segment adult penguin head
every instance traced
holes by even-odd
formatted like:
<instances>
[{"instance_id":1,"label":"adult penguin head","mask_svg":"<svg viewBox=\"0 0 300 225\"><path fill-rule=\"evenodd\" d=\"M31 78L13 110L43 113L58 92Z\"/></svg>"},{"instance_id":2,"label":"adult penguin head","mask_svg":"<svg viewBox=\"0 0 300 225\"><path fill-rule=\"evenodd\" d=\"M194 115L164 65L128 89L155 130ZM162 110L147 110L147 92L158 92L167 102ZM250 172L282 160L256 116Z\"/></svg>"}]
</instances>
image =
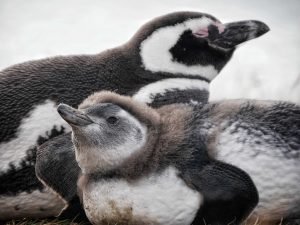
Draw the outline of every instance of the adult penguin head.
<instances>
[{"instance_id":1,"label":"adult penguin head","mask_svg":"<svg viewBox=\"0 0 300 225\"><path fill-rule=\"evenodd\" d=\"M258 37L265 33L269 30L268 26L262 22L253 20L228 23L224 24L214 17L208 14L197 12L176 12L156 18L142 26L127 45L136 45L133 49L137 49L141 66L147 71L163 74L170 77L175 75L185 77L202 79L209 82L217 75L230 59L234 51L238 45L244 42Z\"/></svg>"}]
</instances>

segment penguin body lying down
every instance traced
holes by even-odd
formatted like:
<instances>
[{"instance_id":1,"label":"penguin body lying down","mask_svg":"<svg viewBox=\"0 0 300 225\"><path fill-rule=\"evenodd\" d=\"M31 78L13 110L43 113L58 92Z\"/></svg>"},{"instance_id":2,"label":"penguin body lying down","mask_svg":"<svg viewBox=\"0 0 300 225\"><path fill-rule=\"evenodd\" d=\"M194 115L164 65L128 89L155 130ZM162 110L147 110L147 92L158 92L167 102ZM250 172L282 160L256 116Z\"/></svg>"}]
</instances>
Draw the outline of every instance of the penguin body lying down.
<instances>
[{"instance_id":1,"label":"penguin body lying down","mask_svg":"<svg viewBox=\"0 0 300 225\"><path fill-rule=\"evenodd\" d=\"M182 108L177 105L166 106L156 110L134 101L130 98L110 93L99 93L89 98L81 104L78 110L64 104L59 105L58 112L72 127L72 137L75 148L76 159L82 172L78 185L84 208L88 218L94 224L140 224L177 225L200 224L238 224L247 217L255 206L258 200L256 188L247 174L238 168L212 159L208 156L206 147L201 132L196 132L199 125L198 117L194 117L192 107Z\"/></svg>"},{"instance_id":2,"label":"penguin body lying down","mask_svg":"<svg viewBox=\"0 0 300 225\"><path fill-rule=\"evenodd\" d=\"M58 135L69 132L69 128L56 112L57 104L61 102L77 107L85 98L96 91L109 90L122 94L132 96L136 99L155 107L178 102L207 102L209 82L217 75L230 59L237 45L248 40L258 37L268 31L268 27L264 23L257 21L245 21L223 24L215 18L207 14L196 12L174 12L154 19L142 26L134 36L124 45L93 55L62 56L32 61L12 66L0 72L0 215L0 219L7 219L29 217L44 217L56 215L63 206L58 201L54 204L55 197L48 192L36 177L34 171L36 151L37 146ZM178 98L170 98L176 90Z\"/></svg>"},{"instance_id":3,"label":"penguin body lying down","mask_svg":"<svg viewBox=\"0 0 300 225\"><path fill-rule=\"evenodd\" d=\"M159 108L155 111L160 115L162 123L169 124L174 135L168 135L168 140L181 149L183 155L172 155L166 160L168 163L179 158L179 166L181 161L187 165L198 167L196 178L192 176L190 182L194 182L202 178L201 185L210 185L210 175L198 173L206 164L207 156L197 158L197 154L191 157L196 157L196 162L189 162L183 157L190 154L190 148L181 147L183 143L198 149L205 149L209 156L208 162L216 159L240 168L247 172L253 180L259 192L260 200L251 217L254 220L277 222L283 218L287 220L299 219L300 207L300 169L299 165L300 155L300 107L292 103L271 101L236 100L213 102L209 104L176 104ZM80 170L76 165L73 146L70 135L59 138L63 146L55 146L55 140L41 147L38 152L36 173L44 182L65 199L72 199L69 190L76 191L76 182L79 176ZM100 94L93 95L85 100L79 109L96 105L98 101L103 103L106 95L109 103L119 98L113 94ZM58 156L60 152L68 155L64 165L52 156ZM221 189L217 181L214 187L208 195L213 194L217 190ZM205 206L206 193L202 191L203 206ZM184 121L187 126L176 127L180 122L175 121ZM168 149L169 145L166 140L165 148ZM65 176L60 175L65 170ZM217 206L222 203L216 201ZM148 117L146 111L144 117ZM219 197L217 191L216 198Z\"/></svg>"}]
</instances>

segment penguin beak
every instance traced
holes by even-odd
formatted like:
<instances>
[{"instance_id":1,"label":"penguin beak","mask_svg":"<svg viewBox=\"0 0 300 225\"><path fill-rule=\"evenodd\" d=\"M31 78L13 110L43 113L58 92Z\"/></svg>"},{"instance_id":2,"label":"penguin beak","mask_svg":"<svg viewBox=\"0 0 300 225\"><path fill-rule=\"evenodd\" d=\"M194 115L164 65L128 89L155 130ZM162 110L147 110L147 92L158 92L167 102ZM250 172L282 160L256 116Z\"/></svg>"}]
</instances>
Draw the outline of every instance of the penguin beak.
<instances>
[{"instance_id":1,"label":"penguin beak","mask_svg":"<svg viewBox=\"0 0 300 225\"><path fill-rule=\"evenodd\" d=\"M72 126L83 126L91 124L93 122L88 116L76 109L75 109L68 105L64 104L59 104L58 108L57 109L58 112L63 119Z\"/></svg>"},{"instance_id":2,"label":"penguin beak","mask_svg":"<svg viewBox=\"0 0 300 225\"><path fill-rule=\"evenodd\" d=\"M222 27L219 23L213 24L208 27L208 35L206 38L210 46L218 48L225 50L230 50L234 48L238 45L249 40L259 37L264 34L270 30L268 26L264 23L259 21L251 20L243 21L224 24Z\"/></svg>"}]
</instances>

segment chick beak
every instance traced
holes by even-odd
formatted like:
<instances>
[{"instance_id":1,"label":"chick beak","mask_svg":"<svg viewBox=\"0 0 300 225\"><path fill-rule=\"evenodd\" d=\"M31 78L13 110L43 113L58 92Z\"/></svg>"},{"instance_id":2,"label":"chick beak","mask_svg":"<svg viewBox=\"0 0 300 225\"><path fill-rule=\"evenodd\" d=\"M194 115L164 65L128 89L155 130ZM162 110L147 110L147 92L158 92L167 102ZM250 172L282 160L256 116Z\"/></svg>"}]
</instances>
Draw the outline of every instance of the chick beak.
<instances>
[{"instance_id":1,"label":"chick beak","mask_svg":"<svg viewBox=\"0 0 300 225\"><path fill-rule=\"evenodd\" d=\"M57 109L58 112L63 119L72 126L83 126L91 124L93 122L88 116L76 109L75 109L68 105L64 104L59 104L58 108Z\"/></svg>"}]
</instances>

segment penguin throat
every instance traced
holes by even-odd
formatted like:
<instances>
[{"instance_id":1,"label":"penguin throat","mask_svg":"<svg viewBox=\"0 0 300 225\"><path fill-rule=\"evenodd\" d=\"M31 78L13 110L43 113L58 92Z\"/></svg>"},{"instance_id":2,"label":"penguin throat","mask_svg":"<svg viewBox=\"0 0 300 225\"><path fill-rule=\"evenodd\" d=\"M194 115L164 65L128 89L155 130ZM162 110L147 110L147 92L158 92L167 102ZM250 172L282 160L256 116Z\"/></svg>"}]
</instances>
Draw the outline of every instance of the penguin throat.
<instances>
[{"instance_id":1,"label":"penguin throat","mask_svg":"<svg viewBox=\"0 0 300 225\"><path fill-rule=\"evenodd\" d=\"M149 104L154 107L158 107L160 106L167 105L175 103L205 103L208 101L209 93L209 84L206 80L183 78L167 78L169 79L164 79L150 84L145 86L140 89L133 95L133 99L142 102Z\"/></svg>"}]
</instances>

